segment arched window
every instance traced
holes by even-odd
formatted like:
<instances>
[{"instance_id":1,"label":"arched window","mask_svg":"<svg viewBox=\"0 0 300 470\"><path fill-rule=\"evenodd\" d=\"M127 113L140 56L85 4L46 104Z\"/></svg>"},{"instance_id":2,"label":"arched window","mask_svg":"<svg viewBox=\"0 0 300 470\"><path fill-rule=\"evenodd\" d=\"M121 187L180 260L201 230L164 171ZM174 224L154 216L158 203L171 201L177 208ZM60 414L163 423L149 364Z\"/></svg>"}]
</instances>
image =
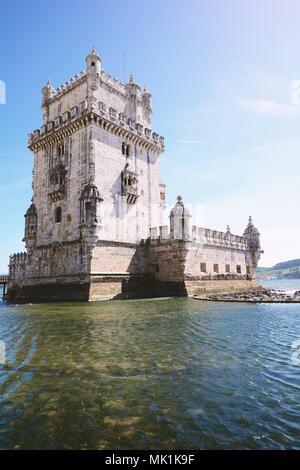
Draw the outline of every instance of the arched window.
<instances>
[{"instance_id":1,"label":"arched window","mask_svg":"<svg viewBox=\"0 0 300 470\"><path fill-rule=\"evenodd\" d=\"M55 209L55 223L57 223L61 222L62 218L62 210L60 206Z\"/></svg>"},{"instance_id":2,"label":"arched window","mask_svg":"<svg viewBox=\"0 0 300 470\"><path fill-rule=\"evenodd\" d=\"M126 148L126 156L129 157L130 153L130 147L127 143Z\"/></svg>"}]
</instances>

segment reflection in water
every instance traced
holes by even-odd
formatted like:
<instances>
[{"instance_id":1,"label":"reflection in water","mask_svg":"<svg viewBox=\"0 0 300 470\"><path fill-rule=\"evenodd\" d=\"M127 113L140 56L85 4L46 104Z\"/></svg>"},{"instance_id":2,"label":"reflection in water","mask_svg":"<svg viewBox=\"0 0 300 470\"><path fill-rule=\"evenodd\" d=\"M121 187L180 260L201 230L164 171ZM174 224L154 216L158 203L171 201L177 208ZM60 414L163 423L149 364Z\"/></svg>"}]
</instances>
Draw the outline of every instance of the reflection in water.
<instances>
[{"instance_id":1,"label":"reflection in water","mask_svg":"<svg viewBox=\"0 0 300 470\"><path fill-rule=\"evenodd\" d=\"M13 306L0 305L0 340L5 341L7 363L0 366L0 448L45 449L158 449L162 449L299 448L300 436L299 422L300 414L299 400L300 396L299 367L291 363L291 343L300 338L299 325L300 306L296 304L238 304L201 302L190 299L166 299L164 300Z\"/></svg>"}]
</instances>

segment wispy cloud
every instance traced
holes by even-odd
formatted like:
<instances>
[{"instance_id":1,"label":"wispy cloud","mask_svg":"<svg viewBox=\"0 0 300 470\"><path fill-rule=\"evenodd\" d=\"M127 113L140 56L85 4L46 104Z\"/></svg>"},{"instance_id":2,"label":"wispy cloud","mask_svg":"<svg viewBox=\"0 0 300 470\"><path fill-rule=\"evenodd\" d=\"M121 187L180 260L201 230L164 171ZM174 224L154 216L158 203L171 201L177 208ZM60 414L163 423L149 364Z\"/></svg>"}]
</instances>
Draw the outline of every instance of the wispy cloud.
<instances>
[{"instance_id":1,"label":"wispy cloud","mask_svg":"<svg viewBox=\"0 0 300 470\"><path fill-rule=\"evenodd\" d=\"M250 100L243 98L237 98L237 103L246 108L256 113L261 114L269 115L277 117L291 117L296 116L300 114L300 106L295 105L291 104L282 103L278 103L274 101L270 101L263 99Z\"/></svg>"},{"instance_id":2,"label":"wispy cloud","mask_svg":"<svg viewBox=\"0 0 300 470\"><path fill-rule=\"evenodd\" d=\"M177 143L188 144L195 144L206 145L209 143L204 141L198 140L187 140L179 139L174 141Z\"/></svg>"}]
</instances>

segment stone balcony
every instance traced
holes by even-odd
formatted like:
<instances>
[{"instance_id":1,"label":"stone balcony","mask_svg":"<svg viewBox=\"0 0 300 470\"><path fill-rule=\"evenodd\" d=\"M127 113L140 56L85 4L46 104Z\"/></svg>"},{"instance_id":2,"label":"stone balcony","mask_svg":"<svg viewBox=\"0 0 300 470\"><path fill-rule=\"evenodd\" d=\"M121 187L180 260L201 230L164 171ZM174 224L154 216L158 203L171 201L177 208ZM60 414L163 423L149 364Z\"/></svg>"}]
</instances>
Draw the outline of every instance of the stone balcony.
<instances>
[{"instance_id":1,"label":"stone balcony","mask_svg":"<svg viewBox=\"0 0 300 470\"><path fill-rule=\"evenodd\" d=\"M122 195L125 196L126 196L126 200L128 204L135 204L136 201L139 196L137 187L136 187L129 185L125 185L123 186Z\"/></svg>"},{"instance_id":2,"label":"stone balcony","mask_svg":"<svg viewBox=\"0 0 300 470\"><path fill-rule=\"evenodd\" d=\"M57 183L59 184L52 185L50 190L48 194L49 194L51 200L54 202L58 201L64 198L65 192L65 185L61 183Z\"/></svg>"}]
</instances>

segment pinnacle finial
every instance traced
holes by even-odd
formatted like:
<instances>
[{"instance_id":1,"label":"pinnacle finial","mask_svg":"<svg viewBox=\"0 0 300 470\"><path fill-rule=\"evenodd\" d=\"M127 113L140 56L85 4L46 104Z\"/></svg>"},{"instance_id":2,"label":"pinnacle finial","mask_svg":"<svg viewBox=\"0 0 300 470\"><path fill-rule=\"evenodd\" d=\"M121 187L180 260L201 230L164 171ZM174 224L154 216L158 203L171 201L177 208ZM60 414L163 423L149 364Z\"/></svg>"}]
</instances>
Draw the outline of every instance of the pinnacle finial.
<instances>
[{"instance_id":1,"label":"pinnacle finial","mask_svg":"<svg viewBox=\"0 0 300 470\"><path fill-rule=\"evenodd\" d=\"M226 229L227 231L227 233L230 233L230 227L228 224Z\"/></svg>"},{"instance_id":2,"label":"pinnacle finial","mask_svg":"<svg viewBox=\"0 0 300 470\"><path fill-rule=\"evenodd\" d=\"M252 224L253 223L252 218L253 217L249 216L249 224Z\"/></svg>"},{"instance_id":3,"label":"pinnacle finial","mask_svg":"<svg viewBox=\"0 0 300 470\"><path fill-rule=\"evenodd\" d=\"M132 84L134 81L133 74L130 74L130 79L129 80Z\"/></svg>"},{"instance_id":4,"label":"pinnacle finial","mask_svg":"<svg viewBox=\"0 0 300 470\"><path fill-rule=\"evenodd\" d=\"M51 81L50 83L50 78L49 78L45 86L48 88L52 88Z\"/></svg>"},{"instance_id":5,"label":"pinnacle finial","mask_svg":"<svg viewBox=\"0 0 300 470\"><path fill-rule=\"evenodd\" d=\"M178 204L179 203L183 202L182 201L182 198L179 194L177 197Z\"/></svg>"}]
</instances>

